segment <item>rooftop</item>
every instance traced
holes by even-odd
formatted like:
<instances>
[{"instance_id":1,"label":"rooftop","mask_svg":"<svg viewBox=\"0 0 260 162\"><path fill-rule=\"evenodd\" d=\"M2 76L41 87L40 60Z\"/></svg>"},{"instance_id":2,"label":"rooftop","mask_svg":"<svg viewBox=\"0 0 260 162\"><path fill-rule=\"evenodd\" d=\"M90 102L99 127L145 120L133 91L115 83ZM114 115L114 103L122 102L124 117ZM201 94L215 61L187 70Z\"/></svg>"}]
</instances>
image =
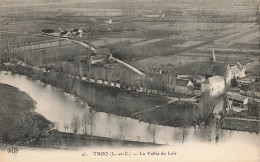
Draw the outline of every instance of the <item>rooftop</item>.
<instances>
[{"instance_id":1,"label":"rooftop","mask_svg":"<svg viewBox=\"0 0 260 162\"><path fill-rule=\"evenodd\" d=\"M260 82L252 82L254 83L250 83L247 85L241 85L241 86L240 90L245 91L249 91L260 92Z\"/></svg>"},{"instance_id":2,"label":"rooftop","mask_svg":"<svg viewBox=\"0 0 260 162\"><path fill-rule=\"evenodd\" d=\"M176 85L179 86L186 87L190 80L186 79L176 79Z\"/></svg>"},{"instance_id":3,"label":"rooftop","mask_svg":"<svg viewBox=\"0 0 260 162\"><path fill-rule=\"evenodd\" d=\"M220 76L214 76L209 78L202 83L206 84L210 84L218 82L224 81L224 78Z\"/></svg>"},{"instance_id":4,"label":"rooftop","mask_svg":"<svg viewBox=\"0 0 260 162\"><path fill-rule=\"evenodd\" d=\"M248 97L241 95L231 95L229 98L232 100L241 101L242 102Z\"/></svg>"}]
</instances>

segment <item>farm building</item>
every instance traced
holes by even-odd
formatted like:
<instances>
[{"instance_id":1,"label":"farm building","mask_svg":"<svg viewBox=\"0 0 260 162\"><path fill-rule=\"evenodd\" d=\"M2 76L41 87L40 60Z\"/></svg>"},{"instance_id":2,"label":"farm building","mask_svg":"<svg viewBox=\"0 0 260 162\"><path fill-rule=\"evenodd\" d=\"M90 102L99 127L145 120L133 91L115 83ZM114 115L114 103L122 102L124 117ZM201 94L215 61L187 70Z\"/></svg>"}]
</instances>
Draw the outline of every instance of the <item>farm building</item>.
<instances>
[{"instance_id":1,"label":"farm building","mask_svg":"<svg viewBox=\"0 0 260 162\"><path fill-rule=\"evenodd\" d=\"M81 38L83 35L83 30L81 29L76 28L71 30L70 29L71 34L77 37L77 38Z\"/></svg>"},{"instance_id":2,"label":"farm building","mask_svg":"<svg viewBox=\"0 0 260 162\"><path fill-rule=\"evenodd\" d=\"M248 89L248 85L246 84L242 84L240 88L240 94L245 95L247 95Z\"/></svg>"},{"instance_id":3,"label":"farm building","mask_svg":"<svg viewBox=\"0 0 260 162\"><path fill-rule=\"evenodd\" d=\"M247 85L241 85L240 92L240 94L245 95L251 98L249 99L252 100L256 102L259 102L260 100L260 82L254 82L252 83L251 83Z\"/></svg>"},{"instance_id":4,"label":"farm building","mask_svg":"<svg viewBox=\"0 0 260 162\"><path fill-rule=\"evenodd\" d=\"M154 18L165 17L165 16L164 12L160 11L158 12L150 12L144 13L143 12L142 17L150 18Z\"/></svg>"},{"instance_id":5,"label":"farm building","mask_svg":"<svg viewBox=\"0 0 260 162\"><path fill-rule=\"evenodd\" d=\"M91 64L96 64L100 63L103 64L107 62L109 57L111 54L110 50L107 48L98 48L100 49L95 49L95 51L90 58L91 60Z\"/></svg>"},{"instance_id":6,"label":"farm building","mask_svg":"<svg viewBox=\"0 0 260 162\"><path fill-rule=\"evenodd\" d=\"M111 18L110 19L105 21L106 24L112 24L113 22Z\"/></svg>"},{"instance_id":7,"label":"farm building","mask_svg":"<svg viewBox=\"0 0 260 162\"><path fill-rule=\"evenodd\" d=\"M224 93L225 89L225 81L223 77L218 76L214 76L207 79L207 80L201 83L201 91L204 92L209 92L210 96L214 97L219 96Z\"/></svg>"},{"instance_id":8,"label":"farm building","mask_svg":"<svg viewBox=\"0 0 260 162\"><path fill-rule=\"evenodd\" d=\"M64 31L60 32L60 36L62 37L66 37L66 38L71 36L71 32L66 30L67 31Z\"/></svg>"},{"instance_id":9,"label":"farm building","mask_svg":"<svg viewBox=\"0 0 260 162\"><path fill-rule=\"evenodd\" d=\"M260 77L256 77L255 82L260 82Z\"/></svg>"},{"instance_id":10,"label":"farm building","mask_svg":"<svg viewBox=\"0 0 260 162\"><path fill-rule=\"evenodd\" d=\"M187 79L193 81L193 76L191 75L178 75L177 78L180 79Z\"/></svg>"},{"instance_id":11,"label":"farm building","mask_svg":"<svg viewBox=\"0 0 260 162\"><path fill-rule=\"evenodd\" d=\"M43 28L42 33L47 34L55 33L53 32L56 30L52 29L44 29Z\"/></svg>"},{"instance_id":12,"label":"farm building","mask_svg":"<svg viewBox=\"0 0 260 162\"><path fill-rule=\"evenodd\" d=\"M170 70L167 72L162 72L165 73L171 74L173 75L177 73L183 75L193 75L194 77L194 81L198 83L202 83L203 82L207 79L213 76L220 76L224 78L226 82L226 83L230 83L232 76L229 63L221 62L216 61L216 58L214 53L213 53L209 61L204 61L196 62L180 67L173 69L175 70Z\"/></svg>"},{"instance_id":13,"label":"farm building","mask_svg":"<svg viewBox=\"0 0 260 162\"><path fill-rule=\"evenodd\" d=\"M229 83L231 80L232 76L229 64L227 63L221 62L217 62L216 59L214 52L213 53L211 57L209 62L202 62L198 64L197 65L197 78L207 79L208 78L214 76L219 76L224 77L227 83Z\"/></svg>"},{"instance_id":14,"label":"farm building","mask_svg":"<svg viewBox=\"0 0 260 162\"><path fill-rule=\"evenodd\" d=\"M236 105L241 107L245 107L246 104L247 106L248 101L248 97L241 95L232 95L229 97L229 101L231 101L232 105Z\"/></svg>"},{"instance_id":15,"label":"farm building","mask_svg":"<svg viewBox=\"0 0 260 162\"><path fill-rule=\"evenodd\" d=\"M182 93L187 93L185 94L189 93L192 93L193 88L193 84L190 80L186 79L176 79L176 82L175 91Z\"/></svg>"}]
</instances>

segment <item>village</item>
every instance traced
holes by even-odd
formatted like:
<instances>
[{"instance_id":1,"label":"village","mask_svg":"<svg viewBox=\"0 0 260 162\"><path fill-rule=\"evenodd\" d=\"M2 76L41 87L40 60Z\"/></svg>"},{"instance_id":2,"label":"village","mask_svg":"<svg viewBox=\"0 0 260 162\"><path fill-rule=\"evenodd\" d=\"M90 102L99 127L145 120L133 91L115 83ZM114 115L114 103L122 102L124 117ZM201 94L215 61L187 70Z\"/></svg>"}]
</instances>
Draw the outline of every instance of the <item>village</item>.
<instances>
[{"instance_id":1,"label":"village","mask_svg":"<svg viewBox=\"0 0 260 162\"><path fill-rule=\"evenodd\" d=\"M207 93L214 98L224 96L227 103L223 107L223 112L230 111L238 112L245 111L251 111L257 116L259 110L255 104L260 103L259 79L260 81L259 75L251 75L253 74L246 75L246 68L238 62L231 64L228 62L217 61L213 50L212 54L208 56L208 60L201 62L176 69L172 69L171 65L162 66L160 69L153 69L150 71L139 70L133 66L133 69L129 68L141 76L141 78L137 77L131 78L125 82L118 80L115 83L107 78L99 78L84 76L80 80L111 87L121 88L127 91L138 93L158 95L169 96L178 100L194 101L198 102L203 93ZM90 47L92 53L89 60L83 56L81 62L89 61L91 65L103 65L107 63L112 63L114 59L113 59L112 54L109 48L101 48L95 49L94 47ZM70 38L72 34L82 37L83 30L79 29L72 29L65 32L55 33L50 29L46 29L42 31L44 34L51 33L55 36ZM160 15L143 15L143 17L160 17ZM255 59L254 63L259 65L259 60ZM112 23L111 18L108 23ZM184 72L183 68L187 69ZM164 12L162 16L164 18ZM103 75L107 77L107 74Z\"/></svg>"},{"instance_id":2,"label":"village","mask_svg":"<svg viewBox=\"0 0 260 162\"><path fill-rule=\"evenodd\" d=\"M64 145L64 141L58 141L69 138L75 141L77 133L83 140L84 135L104 140L119 140L128 143L140 143L149 145L166 144L173 143L177 139L183 144L188 138L189 133L201 140L218 142L220 138L224 137L222 131L232 130L247 133L259 134L260 85L259 10L259 4L254 0L243 7L244 0L236 2L211 2L204 6L205 1L201 0L197 2L178 2L174 5L170 2L166 1L150 3L146 2L125 2L121 4L114 2L109 3L85 2L61 2L52 4L42 4L41 9L30 8L30 14L21 6L15 6L16 12L12 13L8 10L4 10L2 18L1 35L0 73L2 78L19 78L25 82L24 86L38 87L46 93L34 95L32 90L32 99L38 99L35 110L52 122L45 131L45 135L38 138L30 138L28 143L40 144L48 147L50 143L44 141L53 141L57 145ZM63 104L55 104L56 100L50 101L51 108L46 108L40 100L47 96L52 96L51 92L55 94L58 101L70 96L76 106L67 106ZM175 133L173 139L168 133L165 127L169 127ZM112 116L116 127L110 130ZM143 134L133 133L141 129L148 132ZM77 129L73 128L74 123L78 124ZM70 103L71 99L67 99L64 103ZM8 79L3 79L0 83L4 83ZM18 83L13 83L16 87L20 87ZM36 139L37 143L33 143L32 139ZM48 5L56 7L47 8ZM160 130L166 131L161 134Z\"/></svg>"}]
</instances>

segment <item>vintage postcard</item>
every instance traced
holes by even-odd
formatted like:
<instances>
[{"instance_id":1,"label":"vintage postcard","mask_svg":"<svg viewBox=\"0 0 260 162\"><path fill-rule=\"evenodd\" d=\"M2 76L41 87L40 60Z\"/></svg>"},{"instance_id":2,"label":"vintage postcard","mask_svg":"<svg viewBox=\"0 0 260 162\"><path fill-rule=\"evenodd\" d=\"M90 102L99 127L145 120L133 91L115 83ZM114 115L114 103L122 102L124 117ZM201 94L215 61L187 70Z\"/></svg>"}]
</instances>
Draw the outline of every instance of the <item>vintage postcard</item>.
<instances>
[{"instance_id":1,"label":"vintage postcard","mask_svg":"<svg viewBox=\"0 0 260 162\"><path fill-rule=\"evenodd\" d=\"M260 104L260 0L255 0L0 0L0 162L37 162L60 161L64 162L79 161L86 162L103 161L119 162L170 161L225 161L232 162L243 161L258 162L260 158L259 112Z\"/></svg>"}]
</instances>

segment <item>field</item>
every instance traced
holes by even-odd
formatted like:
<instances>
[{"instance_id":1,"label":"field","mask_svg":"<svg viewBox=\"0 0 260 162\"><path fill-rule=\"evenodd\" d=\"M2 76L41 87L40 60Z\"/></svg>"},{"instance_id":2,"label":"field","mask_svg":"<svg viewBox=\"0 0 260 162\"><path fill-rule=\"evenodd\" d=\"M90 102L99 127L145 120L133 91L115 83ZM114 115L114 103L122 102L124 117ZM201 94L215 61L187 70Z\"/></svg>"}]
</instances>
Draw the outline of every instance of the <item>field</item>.
<instances>
[{"instance_id":1,"label":"field","mask_svg":"<svg viewBox=\"0 0 260 162\"><path fill-rule=\"evenodd\" d=\"M57 69L61 67L68 73L73 74L77 71L77 67L81 67L81 75L100 78L110 78L115 81L122 80L126 73L133 76L133 78L138 77L130 70L121 65L110 63L106 67L94 66L90 68L88 64L82 63L78 66L75 58L84 55L89 55L89 51L85 48L73 43L64 45L25 51L21 53L10 53L12 48L45 43L59 40L59 38L47 37L40 36L42 29L51 28L58 30L59 27L65 30L73 28L80 28L84 31L83 37L76 40L85 42L97 48L102 47L108 47L115 57L128 62L146 71L157 70L163 66L169 64L178 67L203 60L208 60L210 53L214 50L218 61L241 62L243 65L260 56L259 39L259 14L257 1L253 0L249 2L244 0L232 1L204 1L206 0L192 1L185 0L172 2L166 1L150 3L145 1L141 2L134 1L117 3L116 1L110 2L67 2L39 3L35 4L21 3L3 2L1 6L1 24L0 28L1 32L1 53L19 58L40 66L46 65L53 66ZM166 17L152 18L148 18L142 17L142 13L150 12L153 11L163 11ZM106 23L111 18L113 23Z\"/></svg>"}]
</instances>

